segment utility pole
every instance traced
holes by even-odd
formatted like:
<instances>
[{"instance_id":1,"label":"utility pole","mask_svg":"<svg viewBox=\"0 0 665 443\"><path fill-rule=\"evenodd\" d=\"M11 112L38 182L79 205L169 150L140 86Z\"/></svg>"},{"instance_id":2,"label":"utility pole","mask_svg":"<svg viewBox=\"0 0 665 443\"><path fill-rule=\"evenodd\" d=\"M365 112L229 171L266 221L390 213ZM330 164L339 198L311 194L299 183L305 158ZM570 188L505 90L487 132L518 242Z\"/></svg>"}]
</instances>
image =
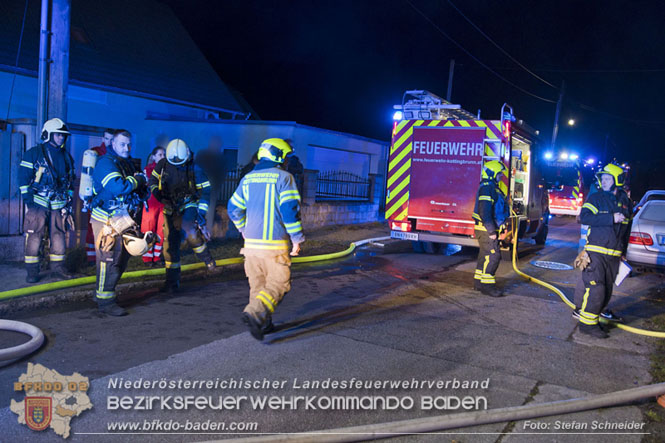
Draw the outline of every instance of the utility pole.
<instances>
[{"instance_id":1,"label":"utility pole","mask_svg":"<svg viewBox=\"0 0 665 443\"><path fill-rule=\"evenodd\" d=\"M560 94L555 113L554 125L553 128L551 145L551 149L554 150L557 136L558 135L559 117L562 104L564 95L565 85L565 81L562 81L562 85L560 90Z\"/></svg>"},{"instance_id":2,"label":"utility pole","mask_svg":"<svg viewBox=\"0 0 665 443\"><path fill-rule=\"evenodd\" d=\"M71 0L52 0L51 27L52 35L50 53L52 63L50 67L49 81L48 108L47 112L48 118L59 118L66 122L67 120L67 97L69 74L70 29L70 20Z\"/></svg>"},{"instance_id":3,"label":"utility pole","mask_svg":"<svg viewBox=\"0 0 665 443\"><path fill-rule=\"evenodd\" d=\"M46 120L47 110L47 99L48 65L49 61L48 59L49 37L50 34L48 21L49 11L49 4L50 0L42 0L41 9L40 39L39 56L38 85L37 121L36 136L35 142L39 144L41 128Z\"/></svg>"},{"instance_id":4,"label":"utility pole","mask_svg":"<svg viewBox=\"0 0 665 443\"><path fill-rule=\"evenodd\" d=\"M453 80L454 70L455 60L453 59L450 61L449 74L447 91L446 100L450 103L451 103L451 99Z\"/></svg>"}]
</instances>

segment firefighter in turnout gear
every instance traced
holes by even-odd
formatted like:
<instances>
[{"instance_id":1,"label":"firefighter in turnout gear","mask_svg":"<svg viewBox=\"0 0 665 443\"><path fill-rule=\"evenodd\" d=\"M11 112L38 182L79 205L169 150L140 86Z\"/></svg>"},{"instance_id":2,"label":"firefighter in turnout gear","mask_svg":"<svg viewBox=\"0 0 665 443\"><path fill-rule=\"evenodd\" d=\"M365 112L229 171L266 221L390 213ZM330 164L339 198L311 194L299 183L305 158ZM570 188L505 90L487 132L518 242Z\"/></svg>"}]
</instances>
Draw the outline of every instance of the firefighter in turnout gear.
<instances>
[{"instance_id":1,"label":"firefighter in turnout gear","mask_svg":"<svg viewBox=\"0 0 665 443\"><path fill-rule=\"evenodd\" d=\"M91 204L91 222L94 234L96 259L96 282L95 299L101 312L113 316L127 315L126 311L116 303L115 287L126 268L130 253L125 247L125 243L133 244L129 240L132 234L138 230L134 219L143 202L149 195L146 185L147 179L130 156L131 144L131 135L128 131L120 129L115 131L111 144L106 154L99 159L93 172L94 194Z\"/></svg>"},{"instance_id":2,"label":"firefighter in turnout gear","mask_svg":"<svg viewBox=\"0 0 665 443\"><path fill-rule=\"evenodd\" d=\"M474 289L479 291L486 295L494 297L500 297L504 294L495 286L495 273L498 268L501 257L499 246L498 232L507 218L507 204L503 193L500 188L501 175L506 173L506 166L499 161L493 160L488 162L483 166L482 177L476 199L473 216L475 223L475 235L480 247L474 278Z\"/></svg>"},{"instance_id":3,"label":"firefighter in turnout gear","mask_svg":"<svg viewBox=\"0 0 665 443\"><path fill-rule=\"evenodd\" d=\"M251 172L244 176L228 203L228 215L244 238L244 246L241 252L245 257L244 267L250 286L249 302L243 311L243 320L248 326L253 337L262 341L264 334L272 331L272 316L276 307L290 288L290 274L291 256L299 255L301 243L305 240L300 219L300 196L293 176L281 168L285 157L294 150L287 141L277 138L271 138L262 142L258 154L259 161ZM293 245L289 255L289 237Z\"/></svg>"},{"instance_id":4,"label":"firefighter in turnout gear","mask_svg":"<svg viewBox=\"0 0 665 443\"><path fill-rule=\"evenodd\" d=\"M23 200L27 207L24 220L25 242L25 262L27 273L26 282L33 283L38 282L40 265L39 254L46 229L49 233L49 257L52 271L65 279L72 276L65 266L65 234L68 229L74 230L73 219L71 215L73 189L75 178L75 170L73 158L64 148L67 137L70 133L65 123L57 117L44 123L41 136L42 143L26 151L19 166L18 176L20 189Z\"/></svg>"},{"instance_id":5,"label":"firefighter in turnout gear","mask_svg":"<svg viewBox=\"0 0 665 443\"><path fill-rule=\"evenodd\" d=\"M174 139L166 146L166 157L160 160L155 167L149 181L149 188L156 199L164 205L164 239L163 252L166 268L166 280L160 292L176 292L180 285L180 255L181 231L184 231L185 239L200 260L205 263L209 271L215 269L215 263L205 242L211 238L206 227L206 216L208 209L210 194L210 183L202 170L194 163L192 154L185 142L180 139Z\"/></svg>"},{"instance_id":6,"label":"firefighter in turnout gear","mask_svg":"<svg viewBox=\"0 0 665 443\"><path fill-rule=\"evenodd\" d=\"M608 164L597 175L602 189L590 195L582 207L580 214L580 222L589 226L589 231L584 249L576 261L582 271L581 277L576 286L575 293L576 309L572 316L578 319L580 332L598 338L607 338L607 333L599 326L599 317L609 303L612 294L613 286L619 266L623 247L622 234L626 217L617 199L617 188L623 185L623 171L619 166Z\"/></svg>"}]
</instances>

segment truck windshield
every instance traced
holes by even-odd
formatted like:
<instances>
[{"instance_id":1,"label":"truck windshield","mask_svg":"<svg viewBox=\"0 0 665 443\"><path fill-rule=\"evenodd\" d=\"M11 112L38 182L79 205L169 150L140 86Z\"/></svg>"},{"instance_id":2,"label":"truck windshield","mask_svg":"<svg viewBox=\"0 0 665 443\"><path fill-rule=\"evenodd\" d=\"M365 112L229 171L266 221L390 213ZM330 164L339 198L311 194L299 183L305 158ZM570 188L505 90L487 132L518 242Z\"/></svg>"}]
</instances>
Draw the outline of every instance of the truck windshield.
<instances>
[{"instance_id":1,"label":"truck windshield","mask_svg":"<svg viewBox=\"0 0 665 443\"><path fill-rule=\"evenodd\" d=\"M576 186L578 183L578 172L576 168L570 167L565 167L555 168L551 167L546 169L544 174L546 182L556 187L559 186Z\"/></svg>"}]
</instances>

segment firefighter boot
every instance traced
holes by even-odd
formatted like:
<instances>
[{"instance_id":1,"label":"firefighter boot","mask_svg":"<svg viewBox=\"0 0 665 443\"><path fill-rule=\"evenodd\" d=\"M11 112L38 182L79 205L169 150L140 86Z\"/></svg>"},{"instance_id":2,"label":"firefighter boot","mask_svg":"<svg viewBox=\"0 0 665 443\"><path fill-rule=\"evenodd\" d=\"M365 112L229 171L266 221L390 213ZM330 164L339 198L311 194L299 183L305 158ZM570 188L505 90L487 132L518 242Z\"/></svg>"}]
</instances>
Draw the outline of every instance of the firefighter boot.
<instances>
[{"instance_id":1,"label":"firefighter boot","mask_svg":"<svg viewBox=\"0 0 665 443\"><path fill-rule=\"evenodd\" d=\"M262 341L264 337L264 332L260 321L248 312L243 312L242 316L242 320L248 327L251 335L257 340Z\"/></svg>"},{"instance_id":2,"label":"firefighter boot","mask_svg":"<svg viewBox=\"0 0 665 443\"><path fill-rule=\"evenodd\" d=\"M29 283L35 283L39 281L39 264L31 264L26 266L27 275L26 278L26 282Z\"/></svg>"},{"instance_id":3,"label":"firefighter boot","mask_svg":"<svg viewBox=\"0 0 665 443\"><path fill-rule=\"evenodd\" d=\"M262 327L262 331L264 335L267 334L274 332L276 328L272 321L272 317L270 313L268 313L266 317L266 319L263 326Z\"/></svg>"},{"instance_id":4,"label":"firefighter boot","mask_svg":"<svg viewBox=\"0 0 665 443\"><path fill-rule=\"evenodd\" d=\"M505 294L493 284L482 284L481 282L480 289L481 293L488 296L493 297L501 297Z\"/></svg>"},{"instance_id":5,"label":"firefighter boot","mask_svg":"<svg viewBox=\"0 0 665 443\"><path fill-rule=\"evenodd\" d=\"M580 334L581 333L595 338L602 339L608 338L609 335L598 325L589 325L581 323L580 322L579 327Z\"/></svg>"},{"instance_id":6,"label":"firefighter boot","mask_svg":"<svg viewBox=\"0 0 665 443\"><path fill-rule=\"evenodd\" d=\"M481 280L474 279L474 286L473 284L474 290L481 292L482 290L482 283L479 281Z\"/></svg>"},{"instance_id":7,"label":"firefighter boot","mask_svg":"<svg viewBox=\"0 0 665 443\"><path fill-rule=\"evenodd\" d=\"M123 308L116 303L114 299L109 302L98 302L98 308L101 313L111 316L124 316L129 313Z\"/></svg>"},{"instance_id":8,"label":"firefighter boot","mask_svg":"<svg viewBox=\"0 0 665 443\"><path fill-rule=\"evenodd\" d=\"M166 280L162 286L160 287L159 292L169 294L173 294L180 291L180 268L167 268L166 271Z\"/></svg>"},{"instance_id":9,"label":"firefighter boot","mask_svg":"<svg viewBox=\"0 0 665 443\"><path fill-rule=\"evenodd\" d=\"M63 279L69 279L75 276L72 274L66 267L64 262L59 262L59 263L54 264L52 274Z\"/></svg>"}]
</instances>

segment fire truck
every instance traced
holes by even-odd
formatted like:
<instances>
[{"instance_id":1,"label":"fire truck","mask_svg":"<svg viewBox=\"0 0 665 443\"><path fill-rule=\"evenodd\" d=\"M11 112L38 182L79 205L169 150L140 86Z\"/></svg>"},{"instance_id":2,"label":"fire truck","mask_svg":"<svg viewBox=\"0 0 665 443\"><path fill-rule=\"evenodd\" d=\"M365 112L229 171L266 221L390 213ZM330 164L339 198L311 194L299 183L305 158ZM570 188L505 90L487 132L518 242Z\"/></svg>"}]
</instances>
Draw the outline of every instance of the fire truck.
<instances>
[{"instance_id":1,"label":"fire truck","mask_svg":"<svg viewBox=\"0 0 665 443\"><path fill-rule=\"evenodd\" d=\"M571 215L575 216L579 215L582 206L584 202L584 183L581 164L578 158L574 155L570 156L566 153L562 153L556 160L548 158L545 162L545 178L549 191L549 203L550 213L556 215Z\"/></svg>"},{"instance_id":2,"label":"fire truck","mask_svg":"<svg viewBox=\"0 0 665 443\"><path fill-rule=\"evenodd\" d=\"M401 105L397 105L387 170L385 215L390 225L392 238L412 240L416 249L421 248L428 252L436 252L441 244L477 246L472 215L484 163L493 160L503 161L509 172L503 179L499 186L508 198L513 214L509 222L517 228L519 238L532 236L538 244L544 244L547 238L549 214L547 189L542 175L537 132L515 117L511 106L504 104L498 120L484 120L427 91L413 90L405 93Z\"/></svg>"}]
</instances>

